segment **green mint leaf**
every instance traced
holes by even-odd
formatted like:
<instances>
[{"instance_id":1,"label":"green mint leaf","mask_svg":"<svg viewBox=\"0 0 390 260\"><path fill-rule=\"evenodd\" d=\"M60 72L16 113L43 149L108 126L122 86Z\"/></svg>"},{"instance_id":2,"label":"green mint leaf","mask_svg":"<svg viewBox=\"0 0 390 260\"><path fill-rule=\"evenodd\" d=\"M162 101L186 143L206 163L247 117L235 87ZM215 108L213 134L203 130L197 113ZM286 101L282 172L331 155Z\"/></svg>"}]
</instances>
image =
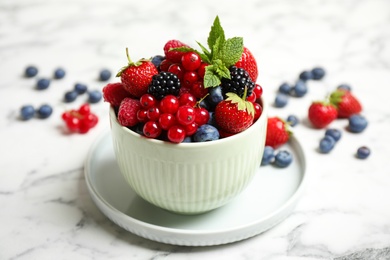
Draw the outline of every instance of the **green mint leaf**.
<instances>
[{"instance_id":1,"label":"green mint leaf","mask_svg":"<svg viewBox=\"0 0 390 260\"><path fill-rule=\"evenodd\" d=\"M220 23L219 18L217 15L216 17L211 28L207 42L210 49L211 50L212 50L218 38L220 38L220 41L224 42L225 40L225 36L224 31Z\"/></svg>"},{"instance_id":2,"label":"green mint leaf","mask_svg":"<svg viewBox=\"0 0 390 260\"><path fill-rule=\"evenodd\" d=\"M212 59L212 57L210 51L200 43L198 42L197 42L201 49L202 49L203 53L200 53L201 59L205 62L210 64Z\"/></svg>"},{"instance_id":3,"label":"green mint leaf","mask_svg":"<svg viewBox=\"0 0 390 260\"><path fill-rule=\"evenodd\" d=\"M198 51L192 48L183 46L182 47L170 48L169 51L175 51L184 52L188 52L192 51L194 52L198 52Z\"/></svg>"},{"instance_id":4,"label":"green mint leaf","mask_svg":"<svg viewBox=\"0 0 390 260\"><path fill-rule=\"evenodd\" d=\"M219 85L221 84L220 78L218 77L215 66L214 65L210 65L205 68L204 85L205 88L218 86Z\"/></svg>"},{"instance_id":5,"label":"green mint leaf","mask_svg":"<svg viewBox=\"0 0 390 260\"><path fill-rule=\"evenodd\" d=\"M221 60L217 59L218 60L214 60L213 63L214 67L213 68L216 74L221 78L226 78L230 79L231 78L229 69L225 66L225 65Z\"/></svg>"},{"instance_id":6,"label":"green mint leaf","mask_svg":"<svg viewBox=\"0 0 390 260\"><path fill-rule=\"evenodd\" d=\"M235 37L225 41L221 49L219 58L222 60L226 67L229 67L233 65L241 58L243 51L244 46L243 43L243 38L241 37Z\"/></svg>"}]
</instances>

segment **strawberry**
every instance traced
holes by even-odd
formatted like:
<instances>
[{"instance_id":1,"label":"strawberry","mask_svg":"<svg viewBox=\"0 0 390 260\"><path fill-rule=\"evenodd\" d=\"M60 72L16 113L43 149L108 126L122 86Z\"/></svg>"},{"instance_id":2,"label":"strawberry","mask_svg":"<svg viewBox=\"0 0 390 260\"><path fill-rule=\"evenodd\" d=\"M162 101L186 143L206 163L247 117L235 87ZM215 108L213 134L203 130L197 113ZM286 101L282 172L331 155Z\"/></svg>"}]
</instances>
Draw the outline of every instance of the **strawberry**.
<instances>
[{"instance_id":1,"label":"strawberry","mask_svg":"<svg viewBox=\"0 0 390 260\"><path fill-rule=\"evenodd\" d=\"M267 129L265 145L273 147L275 149L284 144L287 143L292 133L289 129L289 125L283 120L278 117L269 117L267 120Z\"/></svg>"},{"instance_id":2,"label":"strawberry","mask_svg":"<svg viewBox=\"0 0 390 260\"><path fill-rule=\"evenodd\" d=\"M118 82L114 83L108 83L105 87L104 85L103 90L102 89L104 101L109 103L114 107L118 108L119 107L122 100L127 97L132 97L130 93L126 91L122 83Z\"/></svg>"},{"instance_id":3,"label":"strawberry","mask_svg":"<svg viewBox=\"0 0 390 260\"><path fill-rule=\"evenodd\" d=\"M173 63L180 63L181 61L182 55L183 57L184 52L179 51L175 50L169 51L173 48L184 47L188 47L189 49L189 46L185 44L178 40L169 40L164 46L164 52L167 60L172 62Z\"/></svg>"},{"instance_id":4,"label":"strawberry","mask_svg":"<svg viewBox=\"0 0 390 260\"><path fill-rule=\"evenodd\" d=\"M338 117L341 118L349 118L351 115L360 113L362 110L362 106L358 99L349 91L341 89L338 89L331 93L330 98L330 102L334 105L335 105L338 112Z\"/></svg>"},{"instance_id":5,"label":"strawberry","mask_svg":"<svg viewBox=\"0 0 390 260\"><path fill-rule=\"evenodd\" d=\"M338 113L337 112L336 107L328 102L313 102L310 106L308 112L308 118L312 125L316 128L324 128L337 118Z\"/></svg>"},{"instance_id":6,"label":"strawberry","mask_svg":"<svg viewBox=\"0 0 390 260\"><path fill-rule=\"evenodd\" d=\"M154 64L150 60L142 59L136 62L132 62L128 53L128 49L126 47L126 52L128 60L128 65L124 67L120 70L116 76L121 78L121 83L122 81L124 87L129 93L135 97L141 97L142 95L147 93L148 87L152 80L152 76L158 73L158 71Z\"/></svg>"},{"instance_id":7,"label":"strawberry","mask_svg":"<svg viewBox=\"0 0 390 260\"><path fill-rule=\"evenodd\" d=\"M218 126L221 131L229 134L235 134L243 131L252 125L254 120L254 107L252 102L245 101L246 97L246 88L244 93L243 98L234 93L226 93L227 97L224 101L219 102L215 109L215 119Z\"/></svg>"},{"instance_id":8,"label":"strawberry","mask_svg":"<svg viewBox=\"0 0 390 260\"><path fill-rule=\"evenodd\" d=\"M130 98L126 98L124 99L123 99L119 107L118 114L118 119L119 123L123 126L130 127L134 126L140 122L137 118L137 113L141 108L141 104L139 100L137 99Z\"/></svg>"},{"instance_id":9,"label":"strawberry","mask_svg":"<svg viewBox=\"0 0 390 260\"><path fill-rule=\"evenodd\" d=\"M243 52L240 59L236 62L235 66L241 68L245 69L249 74L253 82L256 82L258 75L258 70L257 63L253 55L249 50L248 48L244 47Z\"/></svg>"}]
</instances>

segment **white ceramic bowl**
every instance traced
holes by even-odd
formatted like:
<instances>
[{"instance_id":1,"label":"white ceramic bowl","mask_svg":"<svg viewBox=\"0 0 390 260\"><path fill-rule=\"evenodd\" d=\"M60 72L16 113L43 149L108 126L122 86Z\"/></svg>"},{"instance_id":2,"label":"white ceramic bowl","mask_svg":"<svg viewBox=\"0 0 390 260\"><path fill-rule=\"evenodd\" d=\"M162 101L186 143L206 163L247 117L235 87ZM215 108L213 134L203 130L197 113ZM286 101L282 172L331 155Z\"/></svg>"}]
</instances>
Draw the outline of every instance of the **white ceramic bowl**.
<instances>
[{"instance_id":1,"label":"white ceramic bowl","mask_svg":"<svg viewBox=\"0 0 390 260\"><path fill-rule=\"evenodd\" d=\"M121 172L132 189L145 200L157 206L170 211L183 214L198 214L217 208L227 203L243 191L252 179L261 162L265 142L267 119L267 105L263 102L263 112L261 116L251 127L240 133L230 137L214 141L195 143L183 143L177 144L146 138L120 125L117 120L114 109L110 107L110 121L113 144L117 162Z\"/></svg>"}]
</instances>

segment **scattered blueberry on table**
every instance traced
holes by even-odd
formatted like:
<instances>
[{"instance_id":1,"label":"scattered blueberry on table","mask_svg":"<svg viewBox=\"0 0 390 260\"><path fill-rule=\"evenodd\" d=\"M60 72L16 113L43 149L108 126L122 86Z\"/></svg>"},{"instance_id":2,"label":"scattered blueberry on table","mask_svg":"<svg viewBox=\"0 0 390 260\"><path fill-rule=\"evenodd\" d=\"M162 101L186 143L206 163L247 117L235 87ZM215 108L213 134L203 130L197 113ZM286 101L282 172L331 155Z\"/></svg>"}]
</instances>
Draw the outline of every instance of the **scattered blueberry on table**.
<instances>
[{"instance_id":1,"label":"scattered blueberry on table","mask_svg":"<svg viewBox=\"0 0 390 260\"><path fill-rule=\"evenodd\" d=\"M285 107L287 105L288 101L288 96L285 94L281 93L277 93L274 101L274 106L280 108Z\"/></svg>"},{"instance_id":2,"label":"scattered blueberry on table","mask_svg":"<svg viewBox=\"0 0 390 260\"><path fill-rule=\"evenodd\" d=\"M331 136L327 135L326 135L320 140L319 147L319 151L322 153L329 153L334 147L336 142Z\"/></svg>"},{"instance_id":3,"label":"scattered blueberry on table","mask_svg":"<svg viewBox=\"0 0 390 260\"><path fill-rule=\"evenodd\" d=\"M28 120L34 117L35 111L34 107L31 105L25 105L21 107L20 112L20 117L24 120Z\"/></svg>"},{"instance_id":4,"label":"scattered blueberry on table","mask_svg":"<svg viewBox=\"0 0 390 260\"><path fill-rule=\"evenodd\" d=\"M348 130L354 133L359 133L361 132L367 127L368 123L367 119L364 116L356 114L348 118Z\"/></svg>"},{"instance_id":5,"label":"scattered blueberry on table","mask_svg":"<svg viewBox=\"0 0 390 260\"><path fill-rule=\"evenodd\" d=\"M57 68L56 70L55 68L54 74L54 78L57 79L61 79L65 77L66 73L64 69L62 68Z\"/></svg>"},{"instance_id":6,"label":"scattered blueberry on table","mask_svg":"<svg viewBox=\"0 0 390 260\"><path fill-rule=\"evenodd\" d=\"M269 146L265 146L262 158L261 165L263 166L267 165L272 164L275 158L275 151L273 147Z\"/></svg>"},{"instance_id":7,"label":"scattered blueberry on table","mask_svg":"<svg viewBox=\"0 0 390 260\"><path fill-rule=\"evenodd\" d=\"M25 77L31 78L37 75L38 74L38 70L36 66L30 65L31 66L27 66L25 70Z\"/></svg>"},{"instance_id":8,"label":"scattered blueberry on table","mask_svg":"<svg viewBox=\"0 0 390 260\"><path fill-rule=\"evenodd\" d=\"M357 158L361 159L365 159L369 156L371 152L369 148L366 146L363 146L359 147L356 154Z\"/></svg>"},{"instance_id":9,"label":"scattered blueberry on table","mask_svg":"<svg viewBox=\"0 0 390 260\"><path fill-rule=\"evenodd\" d=\"M47 89L50 85L51 82L50 79L44 78L42 78L38 80L36 86L36 87L38 90L42 90Z\"/></svg>"},{"instance_id":10,"label":"scattered blueberry on table","mask_svg":"<svg viewBox=\"0 0 390 260\"><path fill-rule=\"evenodd\" d=\"M328 136L332 137L336 142L339 141L342 135L342 132L340 130L332 128L330 128L325 131L325 135Z\"/></svg>"},{"instance_id":11,"label":"scattered blueberry on table","mask_svg":"<svg viewBox=\"0 0 390 260\"><path fill-rule=\"evenodd\" d=\"M289 151L285 150L281 150L276 153L274 163L277 167L281 168L285 168L291 164L293 159L292 155Z\"/></svg>"},{"instance_id":12,"label":"scattered blueberry on table","mask_svg":"<svg viewBox=\"0 0 390 260\"><path fill-rule=\"evenodd\" d=\"M39 118L44 119L49 118L53 111L53 108L49 105L45 104L41 106L37 109L37 114Z\"/></svg>"},{"instance_id":13,"label":"scattered blueberry on table","mask_svg":"<svg viewBox=\"0 0 390 260\"><path fill-rule=\"evenodd\" d=\"M99 77L100 81L106 81L110 79L112 74L111 75L111 71L107 69L102 69L99 74Z\"/></svg>"}]
</instances>

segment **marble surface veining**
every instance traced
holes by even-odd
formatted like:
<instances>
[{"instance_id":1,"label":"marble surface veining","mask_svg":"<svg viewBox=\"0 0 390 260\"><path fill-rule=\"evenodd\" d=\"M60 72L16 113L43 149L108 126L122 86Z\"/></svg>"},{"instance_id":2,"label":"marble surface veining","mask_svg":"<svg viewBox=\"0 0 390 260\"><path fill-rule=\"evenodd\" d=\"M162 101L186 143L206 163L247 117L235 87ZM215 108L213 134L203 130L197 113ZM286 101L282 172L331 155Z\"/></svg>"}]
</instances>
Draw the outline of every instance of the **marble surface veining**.
<instances>
[{"instance_id":1,"label":"marble surface veining","mask_svg":"<svg viewBox=\"0 0 390 260\"><path fill-rule=\"evenodd\" d=\"M148 1L30 0L1 0L0 6L0 259L239 259L304 260L325 259L348 260L357 259L378 260L390 259L390 173L388 160L390 152L390 110L388 106L390 93L390 2L386 0L316 0L290 1L286 0L234 1L175 1L154 0ZM75 103L64 103L62 99L64 92L71 89L76 81L86 83L90 89L101 89L105 84L96 80L100 68L108 68L115 72L126 63L125 48L128 47L133 60L162 53L162 47L167 40L175 38L196 46L195 40L205 43L212 20L219 15L227 37L242 36L245 44L256 56L259 68L259 83L263 86L265 99L272 104L278 86L285 81L294 82L300 72L318 65L326 68L327 74L323 81L309 83L309 94L300 99L292 98L284 109L270 107L270 114L285 117L290 114L296 114L302 121L293 131L306 151L310 175L306 191L291 215L273 229L250 239L227 245L207 247L185 247L163 244L143 239L124 230L111 222L97 209L86 188L83 164L91 145L102 132L109 129L107 104L102 102L92 105L92 109L99 117L100 123L86 135L68 134L60 118L63 111L77 106L86 101L86 96L79 97ZM331 154L325 155L317 153L318 142L324 132L310 128L306 118L308 105L314 100L321 99L341 83L349 83L364 106L363 114L369 119L369 127L361 135L345 132L346 120L338 120L332 123L332 127L343 129L343 137ZM35 79L23 78L24 68L30 64L38 65L40 77L51 77L55 68L61 65L68 72L63 80L53 80L49 90L39 91L34 89ZM54 109L53 115L45 120L35 119L25 122L18 119L19 108L26 103L37 107L45 103L52 105ZM362 145L370 146L373 154L366 160L357 160L354 155L357 148Z\"/></svg>"}]
</instances>

